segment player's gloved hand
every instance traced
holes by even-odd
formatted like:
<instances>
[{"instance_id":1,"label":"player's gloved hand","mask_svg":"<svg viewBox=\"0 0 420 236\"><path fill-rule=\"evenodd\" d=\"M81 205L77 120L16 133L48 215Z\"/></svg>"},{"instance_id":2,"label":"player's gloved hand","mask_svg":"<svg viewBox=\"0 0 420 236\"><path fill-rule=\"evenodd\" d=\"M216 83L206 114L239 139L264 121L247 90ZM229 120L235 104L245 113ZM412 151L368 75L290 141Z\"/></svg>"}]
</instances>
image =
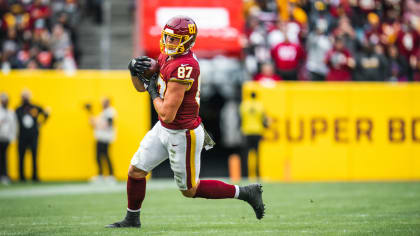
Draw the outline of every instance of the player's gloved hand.
<instances>
[{"instance_id":1,"label":"player's gloved hand","mask_svg":"<svg viewBox=\"0 0 420 236\"><path fill-rule=\"evenodd\" d=\"M145 89L147 90L148 87L150 83L150 79L145 77L143 74L138 74L137 78L143 83Z\"/></svg>"},{"instance_id":2,"label":"player's gloved hand","mask_svg":"<svg viewBox=\"0 0 420 236\"><path fill-rule=\"evenodd\" d=\"M157 73L151 77L148 85L147 88L148 93L149 93L152 100L152 102L155 98L159 97L159 94L157 90L157 77L158 79Z\"/></svg>"},{"instance_id":3,"label":"player's gloved hand","mask_svg":"<svg viewBox=\"0 0 420 236\"><path fill-rule=\"evenodd\" d=\"M139 56L141 57L133 58L128 65L128 69L129 69L132 76L137 76L137 77L141 74L142 74L151 67L151 61L149 57L145 56Z\"/></svg>"}]
</instances>

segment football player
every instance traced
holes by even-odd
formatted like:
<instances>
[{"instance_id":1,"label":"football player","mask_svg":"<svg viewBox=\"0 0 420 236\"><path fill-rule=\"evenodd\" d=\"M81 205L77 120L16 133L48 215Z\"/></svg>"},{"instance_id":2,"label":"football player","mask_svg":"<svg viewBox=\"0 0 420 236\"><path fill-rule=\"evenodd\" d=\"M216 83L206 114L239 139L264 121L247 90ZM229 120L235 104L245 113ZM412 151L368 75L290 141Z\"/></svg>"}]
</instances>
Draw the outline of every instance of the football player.
<instances>
[{"instance_id":1,"label":"football player","mask_svg":"<svg viewBox=\"0 0 420 236\"><path fill-rule=\"evenodd\" d=\"M177 16L170 19L164 27L161 34L161 53L158 58L159 72L148 80L145 76L151 66L151 59L145 56L133 59L128 66L131 73L134 87L140 92L147 91L150 95L154 108L158 114L159 120L143 139L137 151L132 158L128 173L127 188L128 207L125 218L121 221L105 226L110 228L129 227L140 227L140 210L146 191L146 175L162 162L169 158L171 168L174 173L174 177L179 189L185 197L214 199L235 198L248 202L254 209L257 219L262 219L265 210L262 198L261 184L254 184L242 187L232 185L216 180L199 180L201 162L200 158L202 148L207 145L205 131L201 123L201 119L199 115L200 93L200 68L197 59L191 50L194 45L197 35L197 26L191 18L184 16Z\"/></svg>"}]
</instances>

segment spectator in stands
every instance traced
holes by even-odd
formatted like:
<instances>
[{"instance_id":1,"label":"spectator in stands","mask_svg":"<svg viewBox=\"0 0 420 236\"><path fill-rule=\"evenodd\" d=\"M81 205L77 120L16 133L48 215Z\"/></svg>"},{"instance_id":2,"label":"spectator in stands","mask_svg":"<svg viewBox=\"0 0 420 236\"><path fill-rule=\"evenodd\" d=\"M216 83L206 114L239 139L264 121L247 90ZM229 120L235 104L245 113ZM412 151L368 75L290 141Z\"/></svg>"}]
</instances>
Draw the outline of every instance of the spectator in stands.
<instances>
[{"instance_id":1,"label":"spectator in stands","mask_svg":"<svg viewBox=\"0 0 420 236\"><path fill-rule=\"evenodd\" d=\"M15 114L12 110L8 109L8 101L9 103L8 97L6 93L1 93L0 96L1 105L0 108L0 182L5 185L8 185L10 182L7 169L7 149L9 145L16 137L16 119Z\"/></svg>"},{"instance_id":2,"label":"spectator in stands","mask_svg":"<svg viewBox=\"0 0 420 236\"><path fill-rule=\"evenodd\" d=\"M3 9L2 22L2 27L0 27L6 33L8 29L13 28L14 28L19 31L23 31L27 29L29 29L29 15L25 10L24 6L21 3L15 2L16 3L10 2L10 5L3 5L3 7L11 6L9 8Z\"/></svg>"},{"instance_id":3,"label":"spectator in stands","mask_svg":"<svg viewBox=\"0 0 420 236\"><path fill-rule=\"evenodd\" d=\"M32 5L29 7L28 11L30 15L30 26L33 30L37 24L41 24L46 26L48 29L50 24L51 10L49 6L49 2L48 1L38 0L34 0Z\"/></svg>"},{"instance_id":4,"label":"spectator in stands","mask_svg":"<svg viewBox=\"0 0 420 236\"><path fill-rule=\"evenodd\" d=\"M344 15L339 18L338 22L338 26L333 30L332 35L335 37L339 37L343 39L345 47L350 51L350 53L354 54L356 50L356 42L357 44L356 34L352 26L348 17Z\"/></svg>"},{"instance_id":5,"label":"spectator in stands","mask_svg":"<svg viewBox=\"0 0 420 236\"><path fill-rule=\"evenodd\" d=\"M27 63L26 68L30 70L33 70L40 69L40 65L38 61L35 59L30 59Z\"/></svg>"},{"instance_id":6,"label":"spectator in stands","mask_svg":"<svg viewBox=\"0 0 420 236\"><path fill-rule=\"evenodd\" d=\"M36 63L38 68L42 69L59 68L67 68L70 66L62 66L63 62L55 63L52 53L53 47L57 50L57 40L59 45L63 45L63 38L67 36L57 37L51 34L51 26L60 23L70 35L67 41L70 46L63 49L58 54L63 55L66 60L72 62L67 64L71 64L70 68L75 68L74 56L78 59L80 55L80 51L77 47L77 36L75 27L78 21L77 2L73 0L65 0L47 1L43 0L25 1L8 1L0 0L0 56L2 69L7 72L9 69L20 68L27 68L29 64L33 68Z\"/></svg>"},{"instance_id":7,"label":"spectator in stands","mask_svg":"<svg viewBox=\"0 0 420 236\"><path fill-rule=\"evenodd\" d=\"M274 28L270 29L267 33L267 35L268 47L271 48L275 47L278 44L285 41L285 36L284 34L288 32L282 32L282 28L285 23L283 21L279 20L278 20ZM289 34L289 38L291 37L297 40L299 40L298 39L297 35L290 36ZM297 42L299 41L294 41Z\"/></svg>"},{"instance_id":8,"label":"spectator in stands","mask_svg":"<svg viewBox=\"0 0 420 236\"><path fill-rule=\"evenodd\" d=\"M329 68L329 71L326 80L329 81L350 81L352 77L352 70L355 66L355 62L349 50L345 47L343 39L339 38L334 38L333 48L326 54L325 62Z\"/></svg>"},{"instance_id":9,"label":"spectator in stands","mask_svg":"<svg viewBox=\"0 0 420 236\"><path fill-rule=\"evenodd\" d=\"M17 68L25 68L26 63L28 62L30 58L30 54L29 45L27 44L25 44L24 47L19 50L17 54Z\"/></svg>"},{"instance_id":10,"label":"spectator in stands","mask_svg":"<svg viewBox=\"0 0 420 236\"><path fill-rule=\"evenodd\" d=\"M17 32L16 32L15 28L9 28L7 31L7 36L6 40L3 41L2 48L3 53L2 54L2 66L3 70L17 67L17 62L16 58L17 52L19 48L17 36Z\"/></svg>"},{"instance_id":11,"label":"spectator in stands","mask_svg":"<svg viewBox=\"0 0 420 236\"><path fill-rule=\"evenodd\" d=\"M394 45L392 45L388 47L387 56L388 54L388 65L386 69L387 69L387 79L390 81L407 81L408 69L409 71L408 65L404 57L399 54L398 48Z\"/></svg>"},{"instance_id":12,"label":"spectator in stands","mask_svg":"<svg viewBox=\"0 0 420 236\"><path fill-rule=\"evenodd\" d=\"M405 6L399 8L404 9L404 18L407 19L413 19L414 21L419 21L420 19L420 1L418 0L406 0L405 2ZM420 22L416 23L418 24ZM419 27L419 25L416 26ZM405 1L400 1L403 2Z\"/></svg>"},{"instance_id":13,"label":"spectator in stands","mask_svg":"<svg viewBox=\"0 0 420 236\"><path fill-rule=\"evenodd\" d=\"M265 24L269 24L275 21L277 16L276 13L276 5L274 1L270 0L258 0L254 2L256 3L256 4L253 10L253 14L258 17L259 20Z\"/></svg>"},{"instance_id":14,"label":"spectator in stands","mask_svg":"<svg viewBox=\"0 0 420 236\"><path fill-rule=\"evenodd\" d=\"M31 46L33 47L37 47L42 50L48 50L50 49L51 39L51 35L47 28L46 28L42 25L37 25L34 31L33 30Z\"/></svg>"},{"instance_id":15,"label":"spectator in stands","mask_svg":"<svg viewBox=\"0 0 420 236\"><path fill-rule=\"evenodd\" d=\"M375 45L374 53L381 58L389 54L388 47L395 44L399 55L397 64L394 57L391 62L395 65L409 64L408 70L399 70L397 77L401 79L405 77L411 80L415 74L417 49L420 45L420 13L416 10L420 8L420 2L416 0L398 1L393 0L333 1L316 0L306 1L281 1L276 1L278 9L278 20L275 27L270 27L270 21L264 21L257 37L262 43L258 47L258 52L253 55L265 55L264 46L273 52L272 48L285 41L285 35L289 36L288 40L294 43L303 45L306 41L304 51L308 52L308 58L306 70L312 79L316 78L313 73L314 53L321 46L314 43L313 37L317 30L318 22L327 21L326 37L333 38L340 38L344 45L342 51L332 50L329 55L344 55L344 57L330 57L322 64L333 70L328 73L329 77L327 80L350 80L350 75L355 65L352 55L364 55L366 51L363 46L365 41ZM248 7L247 22L252 22L252 8ZM264 0L262 6L271 6L274 1ZM256 61L249 60L247 55L246 65L257 65ZM278 67L278 59L272 54L272 59ZM269 60L265 59L257 61L260 65ZM306 29L309 29L310 37L306 38ZM260 66L254 66L253 76ZM340 61L330 59L340 59L345 63L333 64ZM299 78L307 73L299 71ZM406 63L401 63L401 56L405 59ZM257 8L260 12L262 7L257 4ZM322 68L321 64L316 67ZM394 49L389 49L394 53ZM285 76L281 76L286 80Z\"/></svg>"},{"instance_id":16,"label":"spectator in stands","mask_svg":"<svg viewBox=\"0 0 420 236\"><path fill-rule=\"evenodd\" d=\"M246 66L248 70L251 74L255 74L258 70L259 66L263 63L270 60L269 48L265 37L266 35L266 29L263 23L259 20L257 16L252 15L249 19L248 26L246 30L246 37L244 40L244 50L247 54L245 61Z\"/></svg>"},{"instance_id":17,"label":"spectator in stands","mask_svg":"<svg viewBox=\"0 0 420 236\"><path fill-rule=\"evenodd\" d=\"M283 79L276 74L275 73L274 67L272 63L266 62L261 67L261 72L254 76L254 81L257 81L263 83L268 83L282 80Z\"/></svg>"},{"instance_id":18,"label":"spectator in stands","mask_svg":"<svg viewBox=\"0 0 420 236\"><path fill-rule=\"evenodd\" d=\"M418 48L420 48L420 36L418 31L414 27L415 23L411 21L407 22L408 21L402 23L402 25L396 41L400 53L404 58L405 59L407 64L409 63L409 58L417 52ZM411 81L413 80L413 72L410 66L407 75L408 80Z\"/></svg>"},{"instance_id":19,"label":"spectator in stands","mask_svg":"<svg viewBox=\"0 0 420 236\"><path fill-rule=\"evenodd\" d=\"M385 51L390 46L395 44L397 37L401 27L400 20L400 15L398 9L394 8L390 8L385 11L385 16L382 22L381 31L381 44L385 47Z\"/></svg>"},{"instance_id":20,"label":"spectator in stands","mask_svg":"<svg viewBox=\"0 0 420 236\"><path fill-rule=\"evenodd\" d=\"M37 169L37 153L38 147L39 129L41 125L45 123L49 116L49 112L45 110L41 107L33 104L31 101L31 94L29 90L24 90L22 93L22 103L16 110L16 114L19 127L18 138L19 169L19 175L20 181L26 181L24 173L24 162L25 153L28 148L31 150L32 156L32 180L38 183L39 179Z\"/></svg>"},{"instance_id":21,"label":"spectator in stands","mask_svg":"<svg viewBox=\"0 0 420 236\"><path fill-rule=\"evenodd\" d=\"M308 51L308 55L307 59L306 68L309 72L311 81L325 81L325 78L328 72L328 68L322 58L325 58L328 51L332 48L332 44L329 38L326 33L328 26L328 21L322 18L317 21L316 28L315 32L311 32L308 36L306 44L306 47Z\"/></svg>"},{"instance_id":22,"label":"spectator in stands","mask_svg":"<svg viewBox=\"0 0 420 236\"><path fill-rule=\"evenodd\" d=\"M312 31L316 30L316 25L317 27L318 20L325 20L327 23L328 27L326 31L327 32L329 32L330 28L330 27L334 25L334 18L330 13L328 9L329 5L328 7L329 2L325 1L318 0L314 1L310 1L310 14L308 14L309 20L309 27L310 31Z\"/></svg>"},{"instance_id":23,"label":"spectator in stands","mask_svg":"<svg viewBox=\"0 0 420 236\"><path fill-rule=\"evenodd\" d=\"M382 55L375 52L373 44L369 42L365 42L363 47L363 51L356 55L356 67L355 67L353 80L358 81L385 81L387 76L387 70L388 66L386 58Z\"/></svg>"},{"instance_id":24,"label":"spectator in stands","mask_svg":"<svg viewBox=\"0 0 420 236\"><path fill-rule=\"evenodd\" d=\"M416 81L420 81L420 48L419 48L416 53L413 54L410 58L410 65L411 69L413 72L413 80Z\"/></svg>"},{"instance_id":25,"label":"spectator in stands","mask_svg":"<svg viewBox=\"0 0 420 236\"><path fill-rule=\"evenodd\" d=\"M296 44L300 44L302 35L303 35L301 25L294 21L284 21L278 20L275 28L270 29L268 32L267 38L269 47L272 48L276 46L276 45L285 41L285 37L287 36L289 41Z\"/></svg>"},{"instance_id":26,"label":"spectator in stands","mask_svg":"<svg viewBox=\"0 0 420 236\"><path fill-rule=\"evenodd\" d=\"M399 1L393 0L383 0L379 6L381 7L382 13L383 13L381 19L385 22L389 21L393 21L395 19L401 17L399 16L403 16L404 11L409 11L409 9L404 9L404 4L408 1L403 1L397 0Z\"/></svg>"},{"instance_id":27,"label":"spectator in stands","mask_svg":"<svg viewBox=\"0 0 420 236\"><path fill-rule=\"evenodd\" d=\"M374 13L369 13L367 17L368 21L367 28L364 33L364 37L359 40L362 42L366 41L371 44L375 44L384 43L383 41L381 23L378 15Z\"/></svg>"},{"instance_id":28,"label":"spectator in stands","mask_svg":"<svg viewBox=\"0 0 420 236\"><path fill-rule=\"evenodd\" d=\"M276 7L275 3L271 0L259 0L245 3L245 13L247 17L246 25L244 35L242 42L243 47L246 54L245 61L245 65L248 71L253 75L259 71L260 66L264 63L271 60L270 55L270 47L267 41L267 33L268 29L273 27L274 21L275 23L277 17L276 12Z\"/></svg>"},{"instance_id":29,"label":"spectator in stands","mask_svg":"<svg viewBox=\"0 0 420 236\"><path fill-rule=\"evenodd\" d=\"M283 25L282 30L286 39L271 49L271 55L275 63L276 67L277 74L284 80L290 80L294 81L298 80L298 74L300 67L304 64L305 56L305 52L300 44L291 42L286 32L286 25Z\"/></svg>"},{"instance_id":30,"label":"spectator in stands","mask_svg":"<svg viewBox=\"0 0 420 236\"><path fill-rule=\"evenodd\" d=\"M288 21L293 21L297 23L302 26L307 25L308 19L308 17L305 11L299 5L297 0L289 0L288 5Z\"/></svg>"},{"instance_id":31,"label":"spectator in stands","mask_svg":"<svg viewBox=\"0 0 420 236\"><path fill-rule=\"evenodd\" d=\"M76 19L75 14L72 15L65 11L64 11L60 13L59 13L58 17L57 22L61 24L66 32L68 32L69 35L72 43L74 58L77 64L80 62L81 52L79 46L79 36L77 30L77 29L74 24L75 24Z\"/></svg>"},{"instance_id":32,"label":"spectator in stands","mask_svg":"<svg viewBox=\"0 0 420 236\"><path fill-rule=\"evenodd\" d=\"M279 18L279 23L277 27L281 30L283 21L285 25L285 29L284 33L288 35L289 40L294 43L300 43L306 37L307 33L308 18L306 13L300 6L299 2L296 0L289 0L286 5L285 10L281 9L282 13ZM275 44L280 43L279 41Z\"/></svg>"},{"instance_id":33,"label":"spectator in stands","mask_svg":"<svg viewBox=\"0 0 420 236\"><path fill-rule=\"evenodd\" d=\"M104 98L102 101L102 105L103 111L96 117L92 117L92 111L89 104L86 107L87 111L91 114L89 121L91 125L94 129L94 133L96 141L96 159L98 167L98 176L93 177L91 180L93 182L99 182L104 180L104 172L102 162L103 159L106 163L109 171L109 176L105 179L110 182L115 182L115 181L111 159L109 154L109 150L110 144L114 141L115 137L115 119L116 113L115 108L111 107L109 98Z\"/></svg>"},{"instance_id":34,"label":"spectator in stands","mask_svg":"<svg viewBox=\"0 0 420 236\"><path fill-rule=\"evenodd\" d=\"M376 12L379 8L380 10L380 0L364 0L360 1L356 1L357 6L358 6L365 15L365 16L369 14L369 13Z\"/></svg>"},{"instance_id":35,"label":"spectator in stands","mask_svg":"<svg viewBox=\"0 0 420 236\"><path fill-rule=\"evenodd\" d=\"M53 28L52 36L51 41L52 50L54 57L55 62L58 63L62 62L66 54L67 48L68 50L71 46L70 38L68 33L64 30L64 27L60 24L55 24Z\"/></svg>"}]
</instances>

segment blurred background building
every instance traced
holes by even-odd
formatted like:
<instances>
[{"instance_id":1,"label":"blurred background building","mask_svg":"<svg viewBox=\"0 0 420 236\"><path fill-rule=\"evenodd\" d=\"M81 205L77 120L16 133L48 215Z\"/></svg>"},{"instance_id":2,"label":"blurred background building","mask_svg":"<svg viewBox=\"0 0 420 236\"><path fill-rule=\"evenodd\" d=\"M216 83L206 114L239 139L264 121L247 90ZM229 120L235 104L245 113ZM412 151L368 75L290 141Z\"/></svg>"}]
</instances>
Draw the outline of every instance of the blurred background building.
<instances>
[{"instance_id":1,"label":"blurred background building","mask_svg":"<svg viewBox=\"0 0 420 236\"><path fill-rule=\"evenodd\" d=\"M216 0L203 1L197 0L10 0L0 0L0 56L1 60L0 89L16 97L21 87L29 87L36 92L41 102L46 101L47 94L56 96L56 107L68 106L68 110L51 118L51 127L46 126L43 135L45 139L69 122L62 121L70 118L84 131L82 103L107 94L112 94L119 114L117 126L120 132L112 154L117 178L123 179L128 161L145 131L157 118L146 95L136 95L127 82L128 73L109 70L125 70L131 57L142 55L157 57L159 50L160 27L172 16L182 14L191 16L198 24L198 40L193 50L199 58L202 76L200 113L207 129L215 139L218 147L203 153L202 176L228 176L228 157L235 149L245 148L242 135L239 131L240 123L238 108L247 87L258 87L268 114L273 120L263 137L261 148L261 179L326 179L323 175L292 177L293 165L305 165L305 160L298 156L325 156L324 144L328 142L334 148L358 151L358 147L340 146L341 132L358 137L363 140L371 125L381 132L371 139L394 141L393 131L403 129L408 145L416 145L420 138L419 113L412 113L419 108L414 95L420 80L420 2L416 0ZM42 164L42 156L47 159L54 154L54 149L49 152L41 150L40 179L88 179L93 173L90 152L78 161L88 162L87 167L78 167L83 174L65 177L50 172L51 162ZM308 143L309 149L289 145L289 140L315 140L318 133L333 136L322 144ZM354 166L342 168L343 175L334 175L331 179L348 179L355 175ZM165 163L153 172L153 177L173 177ZM375 82L367 94L359 90L371 86L364 83L330 83L335 81ZM341 165L354 154L342 151L330 155L344 155L346 159L334 164ZM281 174L274 174L264 166L276 163ZM299 105L300 91L308 88L305 103ZM404 153L410 161L418 151L416 147ZM394 113L386 113L386 106L395 107ZM364 149L373 152L382 144ZM45 69L59 70L55 76ZM65 77L64 81L51 81L57 77ZM312 87L303 87L312 81L325 83L310 83ZM276 147L286 152L276 154ZM363 103L367 111L356 106ZM10 158L16 158L12 147ZM48 85L41 89L39 81ZM369 105L371 100L381 105ZM294 84L280 81L299 81ZM393 175L379 175L386 179ZM367 175L356 175L362 180ZM120 154L117 149L128 150ZM83 149L86 144L82 143L78 146ZM388 88L386 82L395 86ZM93 137L86 135L82 140ZM134 124L136 129L129 129Z\"/></svg>"}]
</instances>

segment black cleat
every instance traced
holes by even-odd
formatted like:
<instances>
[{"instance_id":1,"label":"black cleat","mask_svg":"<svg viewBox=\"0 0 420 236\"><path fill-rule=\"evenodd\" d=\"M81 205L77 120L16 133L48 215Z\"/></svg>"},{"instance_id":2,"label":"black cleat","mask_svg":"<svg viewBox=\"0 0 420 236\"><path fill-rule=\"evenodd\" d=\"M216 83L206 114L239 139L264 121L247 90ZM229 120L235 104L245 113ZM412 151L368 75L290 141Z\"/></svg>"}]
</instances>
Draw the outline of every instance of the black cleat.
<instances>
[{"instance_id":1,"label":"black cleat","mask_svg":"<svg viewBox=\"0 0 420 236\"><path fill-rule=\"evenodd\" d=\"M127 211L126 217L121 221L110 224L105 226L107 228L127 228L131 227L135 228L139 228L141 227L140 218L140 212L133 212Z\"/></svg>"},{"instance_id":2,"label":"black cleat","mask_svg":"<svg viewBox=\"0 0 420 236\"><path fill-rule=\"evenodd\" d=\"M260 184L253 184L242 187L239 187L240 189L238 198L247 202L251 205L256 215L256 218L260 220L264 217L265 211L265 206L263 202L262 195L262 185Z\"/></svg>"}]
</instances>

